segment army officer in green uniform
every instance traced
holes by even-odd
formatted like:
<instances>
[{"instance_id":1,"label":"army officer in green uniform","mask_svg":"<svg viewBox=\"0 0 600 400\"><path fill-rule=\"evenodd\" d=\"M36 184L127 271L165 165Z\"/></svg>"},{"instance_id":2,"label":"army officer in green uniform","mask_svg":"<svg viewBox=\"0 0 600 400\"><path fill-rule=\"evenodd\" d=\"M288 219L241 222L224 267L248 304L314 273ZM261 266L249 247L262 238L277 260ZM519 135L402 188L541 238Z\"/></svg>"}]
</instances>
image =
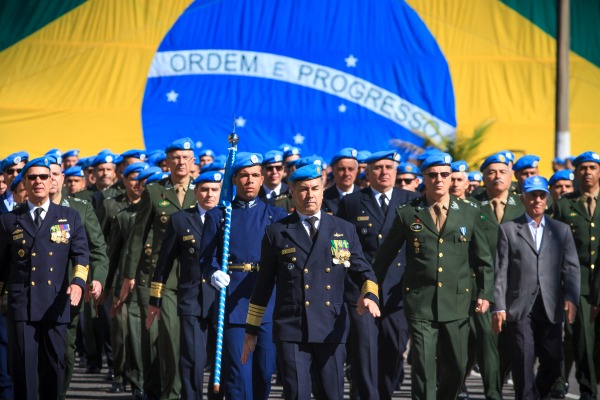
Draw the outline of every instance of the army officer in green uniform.
<instances>
[{"instance_id":1,"label":"army officer in green uniform","mask_svg":"<svg viewBox=\"0 0 600 400\"><path fill-rule=\"evenodd\" d=\"M475 271L477 278L477 299L475 312L486 313L493 290L493 266L487 241L481 227L481 212L479 206L469 201L459 199L449 194L452 158L446 153L438 153L429 156L423 163L421 167L425 184L425 195L397 208L393 225L375 257L373 267L381 286L387 269L405 242L406 244L406 268L402 284L404 308L412 340L412 397L419 399L456 399L462 384L467 362L467 346L469 331L469 316L471 309L471 268ZM444 373L437 377L438 369Z\"/></svg>"}]
</instances>

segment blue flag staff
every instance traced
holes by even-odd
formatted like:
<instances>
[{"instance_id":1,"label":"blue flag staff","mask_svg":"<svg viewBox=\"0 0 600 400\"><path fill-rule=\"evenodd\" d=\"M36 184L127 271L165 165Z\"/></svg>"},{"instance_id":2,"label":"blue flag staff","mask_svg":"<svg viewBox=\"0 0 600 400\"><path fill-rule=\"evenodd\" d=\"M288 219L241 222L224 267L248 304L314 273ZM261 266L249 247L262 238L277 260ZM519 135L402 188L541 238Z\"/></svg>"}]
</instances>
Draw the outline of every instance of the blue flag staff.
<instances>
[{"instance_id":1,"label":"blue flag staff","mask_svg":"<svg viewBox=\"0 0 600 400\"><path fill-rule=\"evenodd\" d=\"M235 118L234 116L233 132L228 136L229 148L228 157L218 207L225 209L225 219L221 263L221 271L228 273L228 264L232 209L232 202L234 195L234 187L232 181L232 173L237 151L237 144L239 141L239 137L235 132ZM216 342L215 366L213 388L214 393L219 393L222 358L223 340L224 322L227 288L220 289L219 299L218 320Z\"/></svg>"}]
</instances>

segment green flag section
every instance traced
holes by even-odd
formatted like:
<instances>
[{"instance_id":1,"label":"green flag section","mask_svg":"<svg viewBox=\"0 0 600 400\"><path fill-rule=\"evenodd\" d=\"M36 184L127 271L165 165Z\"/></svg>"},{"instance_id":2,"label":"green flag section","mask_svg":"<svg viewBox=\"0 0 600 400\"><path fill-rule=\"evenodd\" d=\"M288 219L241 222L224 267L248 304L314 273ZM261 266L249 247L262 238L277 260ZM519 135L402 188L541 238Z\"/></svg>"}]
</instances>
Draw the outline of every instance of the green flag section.
<instances>
[{"instance_id":1,"label":"green flag section","mask_svg":"<svg viewBox=\"0 0 600 400\"><path fill-rule=\"evenodd\" d=\"M490 130L489 138L481 147L481 156L503 149L512 149L541 156L540 171L546 176L551 175L551 163L554 156L556 55L556 41L553 35L556 5L554 1L516 0L439 1L421 0L407 0L423 19L438 42L449 64L455 92L458 131L470 134L477 125L489 118L497 120ZM600 36L595 34L600 23L597 1L572 0L572 10L578 19L572 30L574 51L570 52L570 114L571 154L576 155L587 150L600 150L600 113L596 111L600 98L600 69L596 61ZM578 18L585 14L585 22Z\"/></svg>"},{"instance_id":2,"label":"green flag section","mask_svg":"<svg viewBox=\"0 0 600 400\"><path fill-rule=\"evenodd\" d=\"M0 2L0 51L1 51L23 39L34 32L42 28L56 19L69 12L87 0L62 0L58 1L36 0L20 0L18 1L4 1Z\"/></svg>"}]
</instances>

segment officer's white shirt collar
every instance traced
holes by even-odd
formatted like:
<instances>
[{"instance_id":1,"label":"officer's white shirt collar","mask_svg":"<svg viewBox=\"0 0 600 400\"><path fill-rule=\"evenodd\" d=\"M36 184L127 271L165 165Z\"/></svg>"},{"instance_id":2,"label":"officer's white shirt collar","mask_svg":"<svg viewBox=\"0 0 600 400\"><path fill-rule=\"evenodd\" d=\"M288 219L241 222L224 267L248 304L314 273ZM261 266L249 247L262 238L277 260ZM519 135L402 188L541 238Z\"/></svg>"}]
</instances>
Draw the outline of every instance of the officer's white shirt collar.
<instances>
[{"instance_id":1,"label":"officer's white shirt collar","mask_svg":"<svg viewBox=\"0 0 600 400\"><path fill-rule=\"evenodd\" d=\"M205 214L206 214L208 210L203 209L198 202L197 207L198 211L200 216L203 223L205 222Z\"/></svg>"},{"instance_id":2,"label":"officer's white shirt collar","mask_svg":"<svg viewBox=\"0 0 600 400\"><path fill-rule=\"evenodd\" d=\"M303 214L296 210L296 211L305 230L310 237L309 231L310 233L310 224L305 220L310 217L310 216ZM311 216L313 216L317 218L317 219L314 225L315 225L315 229L318 230L320 225L321 219L321 210L320 210L315 214Z\"/></svg>"},{"instance_id":3,"label":"officer's white shirt collar","mask_svg":"<svg viewBox=\"0 0 600 400\"><path fill-rule=\"evenodd\" d=\"M543 237L543 233L545 225L545 216L543 216L541 221L539 227L538 227L536 222L525 212L526 219L533 239L536 245L536 249L539 251Z\"/></svg>"},{"instance_id":4,"label":"officer's white shirt collar","mask_svg":"<svg viewBox=\"0 0 600 400\"><path fill-rule=\"evenodd\" d=\"M41 206L36 206L29 201L27 201L29 212L33 220L35 221L35 211L38 207L43 209L41 216L43 220L46 216L49 208L50 203L50 199L48 197L48 200Z\"/></svg>"},{"instance_id":5,"label":"officer's white shirt collar","mask_svg":"<svg viewBox=\"0 0 600 400\"><path fill-rule=\"evenodd\" d=\"M372 187L370 187L375 198L378 204L380 204L380 198L382 194L383 193L379 192ZM386 204L388 204L388 206L391 199L393 191L393 187L388 190L389 191L384 192L386 199Z\"/></svg>"},{"instance_id":6,"label":"officer's white shirt collar","mask_svg":"<svg viewBox=\"0 0 600 400\"><path fill-rule=\"evenodd\" d=\"M354 189L354 183L347 192L342 191L336 184L336 188L338 192L338 194L340 199L344 197L345 195L353 193Z\"/></svg>"},{"instance_id":7,"label":"officer's white shirt collar","mask_svg":"<svg viewBox=\"0 0 600 400\"><path fill-rule=\"evenodd\" d=\"M275 196L275 197L279 195L281 191L282 184L280 182L274 189L270 189L269 187L264 184L263 183L263 188L266 194L266 198L269 199L270 199Z\"/></svg>"}]
</instances>

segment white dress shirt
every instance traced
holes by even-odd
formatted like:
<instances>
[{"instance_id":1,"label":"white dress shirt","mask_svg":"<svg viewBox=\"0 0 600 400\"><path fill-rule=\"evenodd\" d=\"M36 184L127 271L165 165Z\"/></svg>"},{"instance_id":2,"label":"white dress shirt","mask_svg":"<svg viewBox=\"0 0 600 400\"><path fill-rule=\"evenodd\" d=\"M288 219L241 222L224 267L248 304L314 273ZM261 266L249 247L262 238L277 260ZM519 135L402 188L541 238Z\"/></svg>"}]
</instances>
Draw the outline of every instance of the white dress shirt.
<instances>
[{"instance_id":1,"label":"white dress shirt","mask_svg":"<svg viewBox=\"0 0 600 400\"><path fill-rule=\"evenodd\" d=\"M305 220L311 216L306 215L303 214L297 211L298 214L304 228L308 236L310 237L310 227L311 225ZM317 218L314 225L316 230L318 231L320 225L321 217L321 211L319 210L316 214L312 215L313 216Z\"/></svg>"},{"instance_id":2,"label":"white dress shirt","mask_svg":"<svg viewBox=\"0 0 600 400\"><path fill-rule=\"evenodd\" d=\"M545 225L545 216L543 216L539 226L537 224L526 212L525 214L526 218L528 222L529 229L533 239L536 246L537 251L539 252L543 236L543 233Z\"/></svg>"},{"instance_id":3,"label":"white dress shirt","mask_svg":"<svg viewBox=\"0 0 600 400\"><path fill-rule=\"evenodd\" d=\"M33 221L35 221L35 210L39 208L43 208L43 213L42 211L41 215L42 220L44 220L47 214L49 207L50 201L49 199L41 206L36 206L29 201L27 201L27 203L29 208L29 212Z\"/></svg>"}]
</instances>

